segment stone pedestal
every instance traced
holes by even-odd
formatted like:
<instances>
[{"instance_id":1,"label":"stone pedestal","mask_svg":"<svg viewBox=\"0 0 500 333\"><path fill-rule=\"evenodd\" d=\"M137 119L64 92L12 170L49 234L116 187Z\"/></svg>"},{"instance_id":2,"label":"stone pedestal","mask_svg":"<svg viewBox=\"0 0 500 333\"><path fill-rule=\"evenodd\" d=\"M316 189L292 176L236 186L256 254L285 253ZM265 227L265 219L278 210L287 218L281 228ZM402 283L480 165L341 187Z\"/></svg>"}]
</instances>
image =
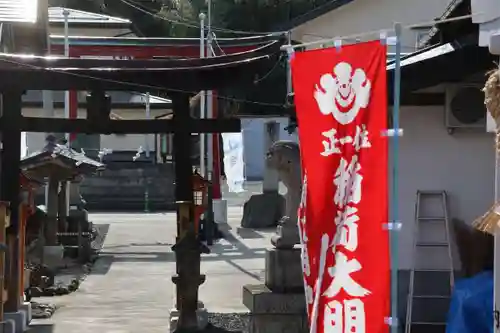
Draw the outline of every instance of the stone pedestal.
<instances>
[{"instance_id":1,"label":"stone pedestal","mask_svg":"<svg viewBox=\"0 0 500 333\"><path fill-rule=\"evenodd\" d=\"M202 330L206 328L208 324L208 312L206 308L204 306L203 302L199 301L198 304L197 316L198 322L198 327L201 331ZM174 308L170 310L169 319L170 319L169 330L170 332L174 332L176 330L178 321L179 319L179 312L178 310L175 306Z\"/></svg>"},{"instance_id":2,"label":"stone pedestal","mask_svg":"<svg viewBox=\"0 0 500 333\"><path fill-rule=\"evenodd\" d=\"M202 330L206 328L208 324L208 312L203 303L204 302L198 301L198 310L196 311L196 315L198 319L198 329ZM170 310L170 321L169 332L174 332L177 327L177 323L179 320L179 310L177 309L177 305L175 305L175 307Z\"/></svg>"},{"instance_id":3,"label":"stone pedestal","mask_svg":"<svg viewBox=\"0 0 500 333\"><path fill-rule=\"evenodd\" d=\"M266 265L265 284L251 285L245 285L243 288L243 303L250 311L249 333L308 333L309 329L303 284L302 269L300 254L301 250L296 248L291 249L271 249L266 251Z\"/></svg>"},{"instance_id":4,"label":"stone pedestal","mask_svg":"<svg viewBox=\"0 0 500 333\"><path fill-rule=\"evenodd\" d=\"M213 203L214 221L218 224L227 224L228 222L227 200L221 199L213 199Z\"/></svg>"},{"instance_id":5,"label":"stone pedestal","mask_svg":"<svg viewBox=\"0 0 500 333\"><path fill-rule=\"evenodd\" d=\"M244 205L243 216L241 222L241 227L246 228L261 228L274 227L282 217L284 212L285 202L284 198L276 191L268 191L257 195L252 195L248 201Z\"/></svg>"},{"instance_id":6,"label":"stone pedestal","mask_svg":"<svg viewBox=\"0 0 500 333\"><path fill-rule=\"evenodd\" d=\"M6 333L18 333L16 330L15 321L11 319L7 320L2 321L4 322L0 322L1 328L1 332Z\"/></svg>"},{"instance_id":7,"label":"stone pedestal","mask_svg":"<svg viewBox=\"0 0 500 333\"><path fill-rule=\"evenodd\" d=\"M10 332L10 330L13 330L13 333L22 333L26 331L27 331L28 327L27 322L27 318L28 314L24 311L20 310L16 312L8 312L4 313L4 321L8 323L7 332Z\"/></svg>"}]
</instances>

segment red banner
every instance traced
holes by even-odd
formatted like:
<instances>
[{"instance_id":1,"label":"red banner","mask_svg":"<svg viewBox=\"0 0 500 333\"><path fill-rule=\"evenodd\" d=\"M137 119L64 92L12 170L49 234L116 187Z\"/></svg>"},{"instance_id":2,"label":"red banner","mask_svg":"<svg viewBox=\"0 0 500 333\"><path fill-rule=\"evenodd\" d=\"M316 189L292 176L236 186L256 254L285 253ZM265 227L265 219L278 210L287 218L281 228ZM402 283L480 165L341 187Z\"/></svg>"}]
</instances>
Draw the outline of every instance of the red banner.
<instances>
[{"instance_id":1,"label":"red banner","mask_svg":"<svg viewBox=\"0 0 500 333\"><path fill-rule=\"evenodd\" d=\"M387 127L386 47L376 41L341 47L341 51L336 48L297 52L292 61L292 72L304 179L303 198L299 211L299 228L303 245L303 262L306 296L312 333L382 333L390 331L386 320L390 315L390 268L388 224L388 171L387 138L383 134Z\"/></svg>"}]
</instances>

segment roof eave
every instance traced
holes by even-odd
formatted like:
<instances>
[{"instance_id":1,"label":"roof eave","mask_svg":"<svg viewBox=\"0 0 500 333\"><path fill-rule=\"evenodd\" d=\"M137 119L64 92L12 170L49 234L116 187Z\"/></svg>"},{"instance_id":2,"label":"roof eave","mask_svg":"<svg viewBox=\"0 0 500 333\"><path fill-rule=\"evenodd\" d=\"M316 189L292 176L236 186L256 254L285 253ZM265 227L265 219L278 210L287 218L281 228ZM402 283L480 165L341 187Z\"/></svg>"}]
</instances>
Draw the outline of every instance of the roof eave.
<instances>
[{"instance_id":1,"label":"roof eave","mask_svg":"<svg viewBox=\"0 0 500 333\"><path fill-rule=\"evenodd\" d=\"M335 10L354 1L355 0L334 0L326 3L306 13L295 18L284 24L277 26L275 30L287 31L296 29L303 25Z\"/></svg>"},{"instance_id":2,"label":"roof eave","mask_svg":"<svg viewBox=\"0 0 500 333\"><path fill-rule=\"evenodd\" d=\"M430 46L434 44L439 43L439 37L440 27L444 24L437 23L429 29L428 35L423 38L419 43L419 47L423 47ZM466 0L451 0L447 7L441 16L435 20L440 21L456 16L455 13L458 9ZM444 23L445 25L449 23Z\"/></svg>"}]
</instances>

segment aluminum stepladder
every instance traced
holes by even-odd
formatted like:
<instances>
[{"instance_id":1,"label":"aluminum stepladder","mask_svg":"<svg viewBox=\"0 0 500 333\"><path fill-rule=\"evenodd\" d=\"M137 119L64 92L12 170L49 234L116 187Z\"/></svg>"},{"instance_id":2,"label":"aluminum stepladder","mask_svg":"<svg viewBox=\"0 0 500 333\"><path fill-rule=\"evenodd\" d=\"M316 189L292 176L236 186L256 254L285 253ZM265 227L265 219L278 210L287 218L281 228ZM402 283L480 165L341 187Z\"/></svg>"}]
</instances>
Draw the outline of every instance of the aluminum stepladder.
<instances>
[{"instance_id":1,"label":"aluminum stepladder","mask_svg":"<svg viewBox=\"0 0 500 333\"><path fill-rule=\"evenodd\" d=\"M416 197L415 210L414 238L413 245L413 266L410 271L409 288L406 313L406 326L405 333L411 333L413 325L426 326L440 326L445 327L446 323L442 322L417 322L413 321L413 303L415 299L435 300L440 299L450 299L452 290L454 285L454 273L452 253L450 238L449 220L448 211L448 200L446 191L417 191ZM415 272L445 272L449 273L450 293L446 295L423 295L415 294ZM445 249L448 257L448 268L436 269L419 268L417 263L419 250L423 248L428 248ZM441 223L445 229L444 236L444 240L439 242L427 242L421 239L421 229L423 223ZM436 216L422 216L422 202L428 200L440 200L440 207L441 213Z\"/></svg>"}]
</instances>

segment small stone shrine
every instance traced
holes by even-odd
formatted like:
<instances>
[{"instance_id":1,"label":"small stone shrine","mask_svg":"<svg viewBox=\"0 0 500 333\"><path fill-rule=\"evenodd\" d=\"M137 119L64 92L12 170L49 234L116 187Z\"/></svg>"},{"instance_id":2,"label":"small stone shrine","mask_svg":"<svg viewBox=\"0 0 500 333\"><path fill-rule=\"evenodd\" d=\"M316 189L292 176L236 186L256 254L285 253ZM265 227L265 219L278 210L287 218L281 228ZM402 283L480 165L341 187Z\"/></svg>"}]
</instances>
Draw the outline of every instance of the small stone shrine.
<instances>
[{"instance_id":1,"label":"small stone shrine","mask_svg":"<svg viewBox=\"0 0 500 333\"><path fill-rule=\"evenodd\" d=\"M68 225L68 215L67 208L71 202L67 192L66 187L68 182L80 179L82 174L86 174L93 173L100 169L105 168L103 164L87 157L82 153L76 151L68 147L62 142L57 142L55 135L49 135L46 139L47 143L43 150L29 155L22 159L21 164L21 168L29 175L39 179L46 179L48 184L47 193L47 205L46 209L47 217L47 222L45 227L44 238L43 254L41 259L43 263L50 267L56 268L62 258L64 252L64 248L60 243L58 237L58 233L79 229L72 225Z\"/></svg>"},{"instance_id":2,"label":"small stone shrine","mask_svg":"<svg viewBox=\"0 0 500 333\"><path fill-rule=\"evenodd\" d=\"M265 283L256 285L244 285L243 290L243 304L249 308L251 314L248 332L253 333L304 333L309 331L303 281L300 242L297 224L297 211L301 197L301 186L300 151L297 143L286 141L278 141L269 149L267 160L268 165L277 171L281 180L287 188L287 192L285 196L285 214L280 221L276 233L272 239L273 248L266 250L265 264Z\"/></svg>"}]
</instances>

